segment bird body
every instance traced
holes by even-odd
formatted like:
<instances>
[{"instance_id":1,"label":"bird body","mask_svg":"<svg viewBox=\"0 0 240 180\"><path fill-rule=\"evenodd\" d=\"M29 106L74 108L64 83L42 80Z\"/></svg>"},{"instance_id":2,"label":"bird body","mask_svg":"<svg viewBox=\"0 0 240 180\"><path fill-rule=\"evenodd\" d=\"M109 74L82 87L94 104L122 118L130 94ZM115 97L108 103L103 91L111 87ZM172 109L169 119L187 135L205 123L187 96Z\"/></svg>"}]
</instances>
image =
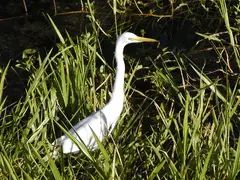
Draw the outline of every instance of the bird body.
<instances>
[{"instance_id":1,"label":"bird body","mask_svg":"<svg viewBox=\"0 0 240 180\"><path fill-rule=\"evenodd\" d=\"M107 125L106 118L102 112L103 111L99 110L86 118L82 120L72 128L69 132L74 135L74 136L77 140L81 142L82 141L89 149L93 150L97 148L97 145L94 138L92 134L93 130L96 135L101 142L104 136L108 131ZM79 152L79 149L66 134L58 138L54 143L54 145L62 145L62 152L66 154L69 153L75 153Z\"/></svg>"},{"instance_id":2,"label":"bird body","mask_svg":"<svg viewBox=\"0 0 240 180\"><path fill-rule=\"evenodd\" d=\"M116 71L116 76L111 98L109 102L100 110L92 114L86 118L82 120L72 128L69 132L79 141L84 143L89 149L93 150L97 148L97 144L93 135L92 131L94 132L100 141L102 141L104 137L111 133L115 126L118 118L122 112L124 100L124 84L125 64L123 58L123 53L124 47L128 44L132 43L147 42L158 42L157 40L148 38L139 37L132 33L126 32L119 36L116 43L115 56L117 64ZM72 141L67 135L63 135L51 144L55 145L53 146L59 145L57 146L62 146L62 153L75 153L79 152L79 149Z\"/></svg>"}]
</instances>

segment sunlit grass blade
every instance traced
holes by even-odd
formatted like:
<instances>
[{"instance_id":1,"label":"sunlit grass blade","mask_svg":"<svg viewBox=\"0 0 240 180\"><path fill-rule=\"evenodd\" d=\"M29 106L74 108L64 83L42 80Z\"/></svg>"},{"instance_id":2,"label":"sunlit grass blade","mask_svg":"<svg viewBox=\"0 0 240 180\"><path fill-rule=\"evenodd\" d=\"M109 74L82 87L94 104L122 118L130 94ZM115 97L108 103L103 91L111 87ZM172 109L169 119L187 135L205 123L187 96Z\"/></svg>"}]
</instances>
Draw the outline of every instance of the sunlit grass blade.
<instances>
[{"instance_id":1,"label":"sunlit grass blade","mask_svg":"<svg viewBox=\"0 0 240 180\"><path fill-rule=\"evenodd\" d=\"M112 170L111 177L109 177L113 179L117 177L119 180L120 178L118 176L116 169L116 167L115 169L117 162L116 164L116 160L117 154L116 156L117 152L117 148L114 148L114 152L112 164Z\"/></svg>"},{"instance_id":2,"label":"sunlit grass blade","mask_svg":"<svg viewBox=\"0 0 240 180\"><path fill-rule=\"evenodd\" d=\"M184 176L185 168L187 159L188 149L189 142L188 141L188 130L189 132L188 124L189 108L190 99L190 95L188 93L186 94L185 109L183 123L183 157L182 172L183 178Z\"/></svg>"},{"instance_id":3,"label":"sunlit grass blade","mask_svg":"<svg viewBox=\"0 0 240 180\"><path fill-rule=\"evenodd\" d=\"M166 163L168 161L165 160L163 161L154 168L149 177L149 180L154 180L156 177L157 175L159 179L161 176L159 173L159 172L163 167Z\"/></svg>"},{"instance_id":4,"label":"sunlit grass blade","mask_svg":"<svg viewBox=\"0 0 240 180\"><path fill-rule=\"evenodd\" d=\"M17 177L17 175L13 166L11 163L10 159L6 156L4 156L1 152L0 154L0 159L2 160L1 167L2 171L5 171L9 178L15 180L19 179Z\"/></svg>"},{"instance_id":5,"label":"sunlit grass blade","mask_svg":"<svg viewBox=\"0 0 240 180\"><path fill-rule=\"evenodd\" d=\"M14 167L10 158L9 156L8 158L8 153L6 152L4 147L3 146L1 142L0 143L0 169L1 169L0 173L1 175L1 171L7 176L11 179L17 180L18 178L16 177L18 177Z\"/></svg>"},{"instance_id":6,"label":"sunlit grass blade","mask_svg":"<svg viewBox=\"0 0 240 180\"><path fill-rule=\"evenodd\" d=\"M230 179L237 179L235 178L239 175L240 169L240 139L239 137L238 142L237 149L236 149L234 161L233 166L231 170L231 174L229 178Z\"/></svg>"},{"instance_id":7,"label":"sunlit grass blade","mask_svg":"<svg viewBox=\"0 0 240 180\"><path fill-rule=\"evenodd\" d=\"M46 163L41 156L36 148L30 143L28 144L27 145L29 153L29 155L34 161L37 160L38 160L39 166L40 164L45 168L47 168L47 164Z\"/></svg>"},{"instance_id":8,"label":"sunlit grass blade","mask_svg":"<svg viewBox=\"0 0 240 180\"><path fill-rule=\"evenodd\" d=\"M213 144L209 152L208 153L208 154L203 164L204 164L203 169L202 167L202 171L200 175L200 180L206 179L206 177L205 176L209 166L210 159L211 159L214 148L215 147L214 144Z\"/></svg>"},{"instance_id":9,"label":"sunlit grass blade","mask_svg":"<svg viewBox=\"0 0 240 180\"><path fill-rule=\"evenodd\" d=\"M200 73L192 64L191 66L196 73L197 73L201 80L203 80L209 87L215 94L216 92L217 97L219 97L224 103L228 103L228 101L226 99L221 93L211 80L203 73Z\"/></svg>"},{"instance_id":10,"label":"sunlit grass blade","mask_svg":"<svg viewBox=\"0 0 240 180\"><path fill-rule=\"evenodd\" d=\"M65 41L61 33L53 21L51 17L47 14L47 16L46 14L48 21L49 19L50 23L54 29L54 30L56 33L59 39L62 44L65 44Z\"/></svg>"},{"instance_id":11,"label":"sunlit grass blade","mask_svg":"<svg viewBox=\"0 0 240 180\"><path fill-rule=\"evenodd\" d=\"M51 171L52 172L55 179L63 179L59 171L57 166L56 165L55 161L52 159L51 154L47 151L46 151L48 159L48 161Z\"/></svg>"},{"instance_id":12,"label":"sunlit grass blade","mask_svg":"<svg viewBox=\"0 0 240 180\"><path fill-rule=\"evenodd\" d=\"M3 92L4 88L4 83L7 72L10 64L10 61L1 73L0 86L0 113L3 108L5 100L2 101Z\"/></svg>"},{"instance_id":13,"label":"sunlit grass blade","mask_svg":"<svg viewBox=\"0 0 240 180\"><path fill-rule=\"evenodd\" d=\"M93 156L90 154L90 152L86 146L83 142L80 142L67 130L56 121L54 122L60 127L64 134L65 134L71 139L73 143L77 145L80 150L85 154L87 158L93 162L94 162Z\"/></svg>"},{"instance_id":14,"label":"sunlit grass blade","mask_svg":"<svg viewBox=\"0 0 240 180\"><path fill-rule=\"evenodd\" d=\"M215 36L213 35L207 35L200 33L195 33L200 36L201 36L206 39L214 41L221 42L221 40Z\"/></svg>"},{"instance_id":15,"label":"sunlit grass blade","mask_svg":"<svg viewBox=\"0 0 240 180\"><path fill-rule=\"evenodd\" d=\"M218 8L220 12L225 23L226 28L230 39L230 43L233 49L235 57L235 59L237 63L239 70L240 68L240 59L239 59L240 57L239 48L236 47L235 38L234 33L233 33L229 18L228 8L226 2L226 0L219 0L220 6L219 8Z\"/></svg>"},{"instance_id":16,"label":"sunlit grass blade","mask_svg":"<svg viewBox=\"0 0 240 180\"><path fill-rule=\"evenodd\" d=\"M182 177L180 172L177 169L174 163L175 162L171 162L173 161L171 160L166 152L162 150L157 150L159 149L155 147L149 139L148 141L151 146L151 147L156 155L160 162L161 163L165 162L166 161L165 165L167 163L169 168L171 171L171 173L172 177L177 178L178 178ZM163 153L163 158L160 153L160 152ZM158 166L161 167L161 166L162 165Z\"/></svg>"},{"instance_id":17,"label":"sunlit grass blade","mask_svg":"<svg viewBox=\"0 0 240 180\"><path fill-rule=\"evenodd\" d=\"M109 175L108 171L109 173L110 171L110 164L109 166L110 160L109 153L107 151L104 147L102 143L97 136L93 130L91 129L93 136L95 140L98 145L98 147L100 150L104 158L105 163L104 164L104 172L107 172L107 175L108 173Z\"/></svg>"}]
</instances>

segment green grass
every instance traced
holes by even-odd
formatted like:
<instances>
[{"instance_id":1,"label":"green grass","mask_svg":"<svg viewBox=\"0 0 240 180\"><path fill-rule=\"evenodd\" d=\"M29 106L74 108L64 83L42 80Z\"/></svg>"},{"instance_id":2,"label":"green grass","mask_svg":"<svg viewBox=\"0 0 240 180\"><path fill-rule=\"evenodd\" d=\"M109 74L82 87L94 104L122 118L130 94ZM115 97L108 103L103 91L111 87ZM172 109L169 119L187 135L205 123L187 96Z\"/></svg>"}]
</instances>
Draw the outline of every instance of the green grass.
<instances>
[{"instance_id":1,"label":"green grass","mask_svg":"<svg viewBox=\"0 0 240 180\"><path fill-rule=\"evenodd\" d=\"M189 20L197 26L193 28L198 37L197 41L190 48L184 47L179 50L177 37L168 46L160 48L149 45L139 45L137 50L125 58L127 69L125 80L125 102L123 111L112 134L102 142L97 141L99 148L95 151L89 151L85 146L78 142L81 152L75 155L65 155L61 153L58 158L51 158L52 147L50 143L82 119L104 106L111 96L112 85L114 80L115 70L109 66L102 52L102 38L105 33L95 10L96 4L89 1L85 4L89 11L88 17L91 27L77 37L73 37L69 34L60 32L50 17L46 16L60 41L56 45L57 49L49 50L44 57L34 51L25 51L23 58L15 67L9 64L1 70L0 91L0 179L234 179L239 178L240 162L239 117L239 47L237 39L239 35L238 22L240 4L231 4L223 0L216 0L209 2L201 1L197 3L183 2L165 10L165 14L177 13L172 19L179 24L175 31L179 32L182 26ZM109 33L116 35L130 28L135 15L142 12L151 16L159 13L158 8L163 10L166 5L160 1L151 1L147 3L138 3L134 1L114 1L108 4L112 11L113 23ZM12 104L7 103L12 94L7 94L8 80L9 73L23 71L29 74L25 91L21 99L17 100ZM161 22L166 29L165 34L173 26L168 24L168 20L157 17L152 17L143 29L140 21L130 30L139 34L138 27L144 35L149 28L155 30ZM211 14L213 6L220 14ZM147 89L137 84L147 84ZM152 7L148 13L146 7ZM126 18L126 13L133 14ZM153 38L160 38L159 33ZM209 17L208 23L203 20ZM204 18L200 18L200 13ZM170 1L167 5L171 6Z\"/></svg>"}]
</instances>

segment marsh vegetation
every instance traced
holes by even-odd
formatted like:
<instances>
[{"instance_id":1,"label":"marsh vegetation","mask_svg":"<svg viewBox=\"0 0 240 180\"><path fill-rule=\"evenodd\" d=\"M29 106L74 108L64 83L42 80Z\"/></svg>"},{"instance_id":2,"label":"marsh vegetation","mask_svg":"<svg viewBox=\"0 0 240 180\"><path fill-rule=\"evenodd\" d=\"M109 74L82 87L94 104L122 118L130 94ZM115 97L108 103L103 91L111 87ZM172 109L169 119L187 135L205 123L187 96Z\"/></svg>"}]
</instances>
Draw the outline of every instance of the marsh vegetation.
<instances>
[{"instance_id":1,"label":"marsh vegetation","mask_svg":"<svg viewBox=\"0 0 240 180\"><path fill-rule=\"evenodd\" d=\"M84 23L81 34L73 35L67 31L60 31L54 19L60 12L49 16L45 14L46 20L52 28L57 38L56 43L53 47L44 51L32 48L23 50L22 56L15 63L10 62L1 68L0 79L0 179L218 179L235 179L239 177L240 163L240 142L239 138L240 118L239 73L240 67L239 30L240 18L240 1L219 0L205 1L191 1L153 0L147 1L115 0L102 3L98 1L80 1L78 11L61 12L62 17L72 13L77 14ZM57 160L50 157L51 143L77 122L104 106L111 96L111 92L115 74L114 45L117 36L126 31L130 31L136 34L160 40L160 45L152 44L134 44L126 47L125 56L126 71L125 80L125 100L124 109L119 119L117 126L111 135L99 144L99 148L94 152L86 150L76 155L62 155ZM13 78L14 73L21 77L19 81Z\"/></svg>"}]
</instances>

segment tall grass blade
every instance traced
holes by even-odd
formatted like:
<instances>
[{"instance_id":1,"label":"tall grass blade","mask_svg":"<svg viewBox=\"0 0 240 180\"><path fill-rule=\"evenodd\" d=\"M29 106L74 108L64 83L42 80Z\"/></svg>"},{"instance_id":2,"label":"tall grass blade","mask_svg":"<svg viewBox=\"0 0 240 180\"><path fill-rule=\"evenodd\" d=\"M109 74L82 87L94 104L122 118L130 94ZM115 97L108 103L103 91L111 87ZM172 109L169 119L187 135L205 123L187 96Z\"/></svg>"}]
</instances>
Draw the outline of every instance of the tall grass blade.
<instances>
[{"instance_id":1,"label":"tall grass blade","mask_svg":"<svg viewBox=\"0 0 240 180\"><path fill-rule=\"evenodd\" d=\"M231 174L229 178L228 178L229 180L232 179L236 179L237 175L239 175L240 171L240 139L239 137L238 142L237 149L236 149L234 161L233 166L231 170Z\"/></svg>"},{"instance_id":2,"label":"tall grass blade","mask_svg":"<svg viewBox=\"0 0 240 180\"><path fill-rule=\"evenodd\" d=\"M214 84L205 74L201 73L192 65L191 66L196 73L197 73L200 78L201 79L207 84L214 93L216 93L217 97L219 97L224 103L228 104L228 102L218 89L217 87L212 84Z\"/></svg>"},{"instance_id":3,"label":"tall grass blade","mask_svg":"<svg viewBox=\"0 0 240 180\"><path fill-rule=\"evenodd\" d=\"M186 97L185 106L185 110L183 122L183 159L182 170L182 174L184 174L187 158L188 148L188 122L189 110L190 96L187 92Z\"/></svg>"},{"instance_id":4,"label":"tall grass blade","mask_svg":"<svg viewBox=\"0 0 240 180\"><path fill-rule=\"evenodd\" d=\"M53 21L51 17L47 14L48 15L46 15L48 20L49 20L51 24L54 29L54 30L56 33L59 39L62 44L65 44L65 41L61 33Z\"/></svg>"},{"instance_id":5,"label":"tall grass blade","mask_svg":"<svg viewBox=\"0 0 240 180\"><path fill-rule=\"evenodd\" d=\"M209 164L210 160L211 157L215 146L213 144L208 154L206 159L205 160L203 164L204 164L202 171L200 175L200 178L198 179L202 180L206 179L205 176L208 169Z\"/></svg>"},{"instance_id":6,"label":"tall grass blade","mask_svg":"<svg viewBox=\"0 0 240 180\"><path fill-rule=\"evenodd\" d=\"M10 61L4 69L2 73L1 72L0 86L0 104L1 102L0 107L0 113L2 109L4 104L4 100L2 103L2 99L4 87L4 83L7 72L10 64Z\"/></svg>"}]
</instances>

